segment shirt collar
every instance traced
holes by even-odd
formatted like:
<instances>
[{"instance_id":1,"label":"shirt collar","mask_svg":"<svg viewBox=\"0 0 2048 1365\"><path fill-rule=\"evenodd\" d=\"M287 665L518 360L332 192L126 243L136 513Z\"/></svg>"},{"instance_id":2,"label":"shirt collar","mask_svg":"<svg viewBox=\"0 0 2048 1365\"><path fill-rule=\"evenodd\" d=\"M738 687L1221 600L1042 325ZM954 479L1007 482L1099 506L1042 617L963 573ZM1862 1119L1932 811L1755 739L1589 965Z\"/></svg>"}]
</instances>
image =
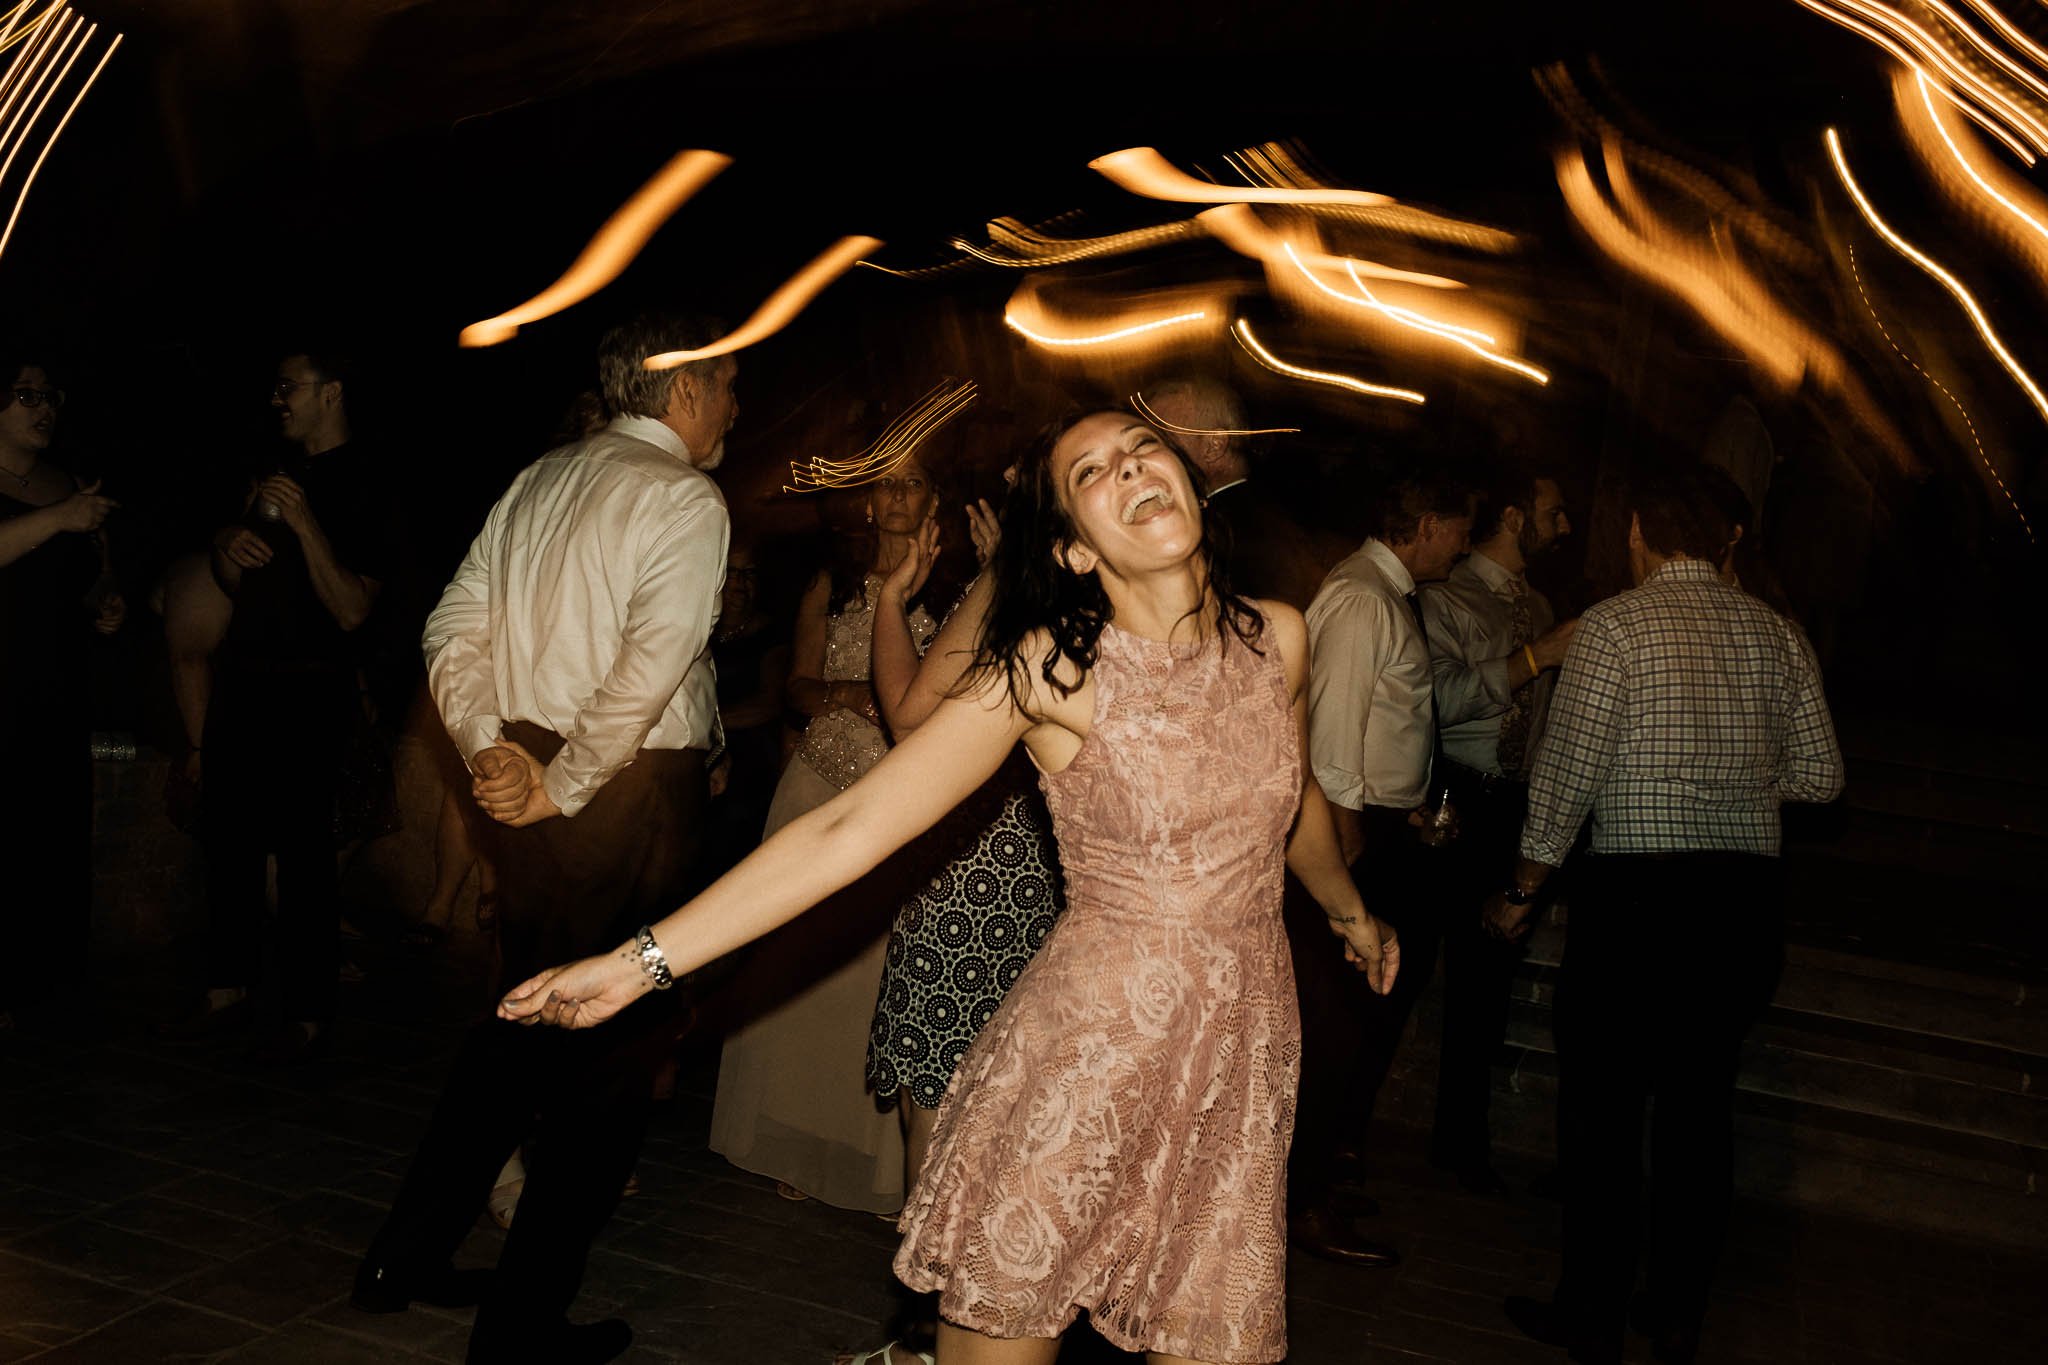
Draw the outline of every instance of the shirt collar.
<instances>
[{"instance_id":1,"label":"shirt collar","mask_svg":"<svg viewBox=\"0 0 2048 1365\"><path fill-rule=\"evenodd\" d=\"M656 446L672 457L694 466L687 446L671 428L657 419L633 415L623 415L612 419L606 430Z\"/></svg>"},{"instance_id":2,"label":"shirt collar","mask_svg":"<svg viewBox=\"0 0 2048 1365\"><path fill-rule=\"evenodd\" d=\"M1720 574L1718 567L1705 560L1694 558L1667 561L1646 577L1643 586L1665 579L1680 580L1719 580Z\"/></svg>"},{"instance_id":3,"label":"shirt collar","mask_svg":"<svg viewBox=\"0 0 2048 1365\"><path fill-rule=\"evenodd\" d=\"M1467 555L1463 562L1469 572L1475 575L1493 592L1503 594L1511 592L1511 585L1519 581L1524 581L1524 575L1512 572L1485 554L1475 551Z\"/></svg>"},{"instance_id":4,"label":"shirt collar","mask_svg":"<svg viewBox=\"0 0 2048 1365\"><path fill-rule=\"evenodd\" d=\"M1415 582L1406 568L1385 543L1375 537L1364 542L1363 551L1396 590L1404 596L1416 591Z\"/></svg>"}]
</instances>

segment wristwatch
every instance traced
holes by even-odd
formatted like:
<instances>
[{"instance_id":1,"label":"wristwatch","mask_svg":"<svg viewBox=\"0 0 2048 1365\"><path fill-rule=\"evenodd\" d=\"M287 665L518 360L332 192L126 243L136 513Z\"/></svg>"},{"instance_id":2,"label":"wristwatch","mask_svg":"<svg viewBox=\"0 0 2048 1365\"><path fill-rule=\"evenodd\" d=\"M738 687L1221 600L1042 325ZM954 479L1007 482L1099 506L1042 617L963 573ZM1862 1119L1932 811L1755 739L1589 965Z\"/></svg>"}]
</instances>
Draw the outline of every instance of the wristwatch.
<instances>
[{"instance_id":1,"label":"wristwatch","mask_svg":"<svg viewBox=\"0 0 2048 1365\"><path fill-rule=\"evenodd\" d=\"M1533 903L1537 895L1537 891L1532 889L1525 889L1511 882L1501 893L1502 897L1510 904L1518 906L1525 906Z\"/></svg>"}]
</instances>

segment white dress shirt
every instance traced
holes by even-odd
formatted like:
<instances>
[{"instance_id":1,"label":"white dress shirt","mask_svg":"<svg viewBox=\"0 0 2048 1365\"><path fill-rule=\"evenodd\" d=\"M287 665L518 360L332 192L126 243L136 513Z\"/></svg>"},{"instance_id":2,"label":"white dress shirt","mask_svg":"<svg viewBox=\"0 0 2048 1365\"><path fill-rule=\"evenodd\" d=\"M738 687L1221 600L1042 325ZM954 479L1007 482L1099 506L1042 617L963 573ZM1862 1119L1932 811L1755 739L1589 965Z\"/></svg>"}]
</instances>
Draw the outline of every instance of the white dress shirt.
<instances>
[{"instance_id":1,"label":"white dress shirt","mask_svg":"<svg viewBox=\"0 0 2048 1365\"><path fill-rule=\"evenodd\" d=\"M1415 582L1390 549L1378 540L1370 540L1331 570L1306 612L1311 644L1309 740L1311 767L1328 800L1352 810L1376 805L1407 810L1421 805L1426 796L1433 745L1430 664L1419 625L1406 599Z\"/></svg>"},{"instance_id":2,"label":"white dress shirt","mask_svg":"<svg viewBox=\"0 0 2048 1365\"><path fill-rule=\"evenodd\" d=\"M466 761L498 741L504 723L523 720L553 730L566 741L544 774L544 787L564 815L573 815L641 749L709 748L718 734L716 687L709 645L725 570L730 524L723 496L712 479L689 463L684 443L665 425L647 417L622 417L581 442L550 452L520 473L492 511L426 625L424 638L429 684L444 722Z\"/></svg>"},{"instance_id":3,"label":"white dress shirt","mask_svg":"<svg viewBox=\"0 0 2048 1365\"><path fill-rule=\"evenodd\" d=\"M1425 585L1420 593L1432 664L1432 680L1446 758L1483 773L1502 775L1498 754L1502 717L1513 700L1508 657L1519 652L1513 629L1513 585L1520 578L1525 590L1531 641L1547 632L1555 622L1550 603L1522 578L1482 553L1474 552L1461 561L1444 582ZM1539 742L1555 673L1546 670L1534 680L1526 753L1533 756Z\"/></svg>"}]
</instances>

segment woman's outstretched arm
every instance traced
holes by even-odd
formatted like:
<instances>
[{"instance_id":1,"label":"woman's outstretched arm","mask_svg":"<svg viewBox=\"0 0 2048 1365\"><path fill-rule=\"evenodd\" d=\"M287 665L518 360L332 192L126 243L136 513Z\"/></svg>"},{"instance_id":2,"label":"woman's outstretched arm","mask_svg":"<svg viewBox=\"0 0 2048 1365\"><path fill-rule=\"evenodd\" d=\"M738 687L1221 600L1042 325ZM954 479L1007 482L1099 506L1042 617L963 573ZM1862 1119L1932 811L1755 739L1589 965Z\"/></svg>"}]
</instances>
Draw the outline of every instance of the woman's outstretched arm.
<instances>
[{"instance_id":1,"label":"woman's outstretched arm","mask_svg":"<svg viewBox=\"0 0 2048 1365\"><path fill-rule=\"evenodd\" d=\"M1286 863L1328 918L1333 934L1343 941L1345 957L1366 973L1370 987L1381 995L1390 991L1399 970L1399 949L1393 930L1367 911L1341 852L1331 808L1312 772L1305 776L1302 797L1286 852ZM1303 754L1308 752L1307 700L1308 636L1305 621L1296 609L1276 602L1261 602L1287 670L1293 712Z\"/></svg>"},{"instance_id":2,"label":"woman's outstretched arm","mask_svg":"<svg viewBox=\"0 0 2048 1365\"><path fill-rule=\"evenodd\" d=\"M854 881L937 821L990 777L1032 723L1013 706L999 677L971 694L945 702L927 723L842 794L784 827L699 896L651 927L675 975L685 974L769 932ZM602 1023L652 988L631 941L615 951L544 972L514 988L499 1005L500 1018L578 1028Z\"/></svg>"}]
</instances>

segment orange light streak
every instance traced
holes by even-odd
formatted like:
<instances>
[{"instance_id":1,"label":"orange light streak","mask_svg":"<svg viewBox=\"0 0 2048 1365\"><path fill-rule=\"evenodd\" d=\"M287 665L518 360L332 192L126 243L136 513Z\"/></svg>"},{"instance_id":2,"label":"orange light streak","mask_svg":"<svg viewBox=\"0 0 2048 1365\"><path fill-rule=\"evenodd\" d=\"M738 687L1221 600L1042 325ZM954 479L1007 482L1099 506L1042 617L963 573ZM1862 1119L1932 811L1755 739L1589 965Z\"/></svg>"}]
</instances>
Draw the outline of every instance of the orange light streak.
<instances>
[{"instance_id":1,"label":"orange light streak","mask_svg":"<svg viewBox=\"0 0 2048 1365\"><path fill-rule=\"evenodd\" d=\"M1126 326L1103 333L1062 337L1041 332L1020 322L1013 312L1005 311L1004 322L1010 328L1036 344L1059 348L1075 348L1099 346L1166 329L1202 321L1211 316L1207 310L1194 310Z\"/></svg>"},{"instance_id":2,"label":"orange light streak","mask_svg":"<svg viewBox=\"0 0 2048 1365\"><path fill-rule=\"evenodd\" d=\"M52 130L25 177L4 229L0 231L0 256L4 254L31 189L45 161L70 119L124 40L125 34L116 34L111 43L82 85ZM90 41L93 30L89 29L85 36L86 42ZM79 54L84 52L86 43L80 43ZM11 165L13 158L11 152L7 163ZM0 178L4 178L4 170L0 170Z\"/></svg>"},{"instance_id":3,"label":"orange light streak","mask_svg":"<svg viewBox=\"0 0 2048 1365\"><path fill-rule=\"evenodd\" d=\"M1965 0L1972 8L1992 23L1999 32L2036 62L2048 68L2048 51L2037 44L2022 30L2015 25L1994 5L1985 0Z\"/></svg>"},{"instance_id":4,"label":"orange light streak","mask_svg":"<svg viewBox=\"0 0 2048 1365\"><path fill-rule=\"evenodd\" d=\"M1139 147L1118 151L1089 161L1088 166L1133 194L1173 202L1213 204L1263 203L1301 205L1323 204L1374 207L1394 203L1389 196L1364 191L1316 188L1232 187L1198 179L1179 170L1153 147Z\"/></svg>"},{"instance_id":5,"label":"orange light streak","mask_svg":"<svg viewBox=\"0 0 2048 1365\"><path fill-rule=\"evenodd\" d=\"M0 133L0 145L10 146L10 155L20 147L16 136L25 139L41 109L39 104L34 116L30 116L30 108L65 56L84 21L66 11L58 15L55 22L45 26L46 38L31 45L28 51L30 66L0 104L0 116L8 116L7 126ZM0 169L0 178L4 178L4 169Z\"/></svg>"},{"instance_id":6,"label":"orange light streak","mask_svg":"<svg viewBox=\"0 0 2048 1365\"><path fill-rule=\"evenodd\" d=\"M2005 183L2003 189L1974 164L1942 117L1924 73L1916 71L1911 74L1912 92L1905 72L1895 76L1895 95L1903 124L1915 149L1927 156L1942 186L1964 200L1955 176L1931 155L1929 144L1938 141L1969 184L2005 211L2005 215L2029 231L2037 241L2008 229L2004 234L2030 263L2044 284L2048 284L2048 225L2042 221L2048 210L2032 187L1994 165L1990 174ZM2029 213L2026 203L2032 203L2034 211Z\"/></svg>"},{"instance_id":7,"label":"orange light streak","mask_svg":"<svg viewBox=\"0 0 2048 1365\"><path fill-rule=\"evenodd\" d=\"M1318 215L1338 217L1373 229L1450 243L1465 248L1500 254L1514 250L1518 244L1514 235L1503 230L1395 203L1370 208L1350 205L1302 205ZM1329 187L1303 167L1287 144L1271 142L1224 155L1224 159L1241 173L1249 184L1275 188L1322 189Z\"/></svg>"},{"instance_id":8,"label":"orange light streak","mask_svg":"<svg viewBox=\"0 0 2048 1365\"><path fill-rule=\"evenodd\" d=\"M1868 28L1847 22L1846 10L1887 31L1919 55L1921 63L1886 45L1910 65L1929 64L1940 70L1954 87L1971 95L2006 124L2036 151L2048 153L2048 129L2005 93L1957 59L1923 27L1897 11L1868 0L1797 0L1803 7L1870 37Z\"/></svg>"},{"instance_id":9,"label":"orange light streak","mask_svg":"<svg viewBox=\"0 0 2048 1365\"><path fill-rule=\"evenodd\" d=\"M1872 303L1855 263L1854 246L1849 246L1848 253L1851 274L1862 302L1883 339L1900 358L1939 391L1954 407L1962 419L1979 459L1987 474L2011 507L2030 543L2038 543L2030 523L2014 494L1990 459L1979 437L1974 421L1957 396L1935 376L1926 370L1900 347L1889 331Z\"/></svg>"},{"instance_id":10,"label":"orange light streak","mask_svg":"<svg viewBox=\"0 0 2048 1365\"><path fill-rule=\"evenodd\" d=\"M475 348L499 344L515 336L521 326L557 314L610 284L637 256L656 231L690 198L732 163L730 157L705 150L686 150L673 158L607 219L562 276L539 294L501 314L470 324L459 334L458 345Z\"/></svg>"},{"instance_id":11,"label":"orange light streak","mask_svg":"<svg viewBox=\"0 0 2048 1365\"><path fill-rule=\"evenodd\" d=\"M2048 398L2007 349L1974 298L1957 278L1894 231L1877 213L1854 178L1846 161L1837 131L1831 127L1826 130L1825 140L1838 176L1868 223L1894 248L1943 285L1961 304L1989 349L2027 394L2044 418L2048 418Z\"/></svg>"},{"instance_id":12,"label":"orange light streak","mask_svg":"<svg viewBox=\"0 0 2048 1365\"><path fill-rule=\"evenodd\" d=\"M1226 246L1242 255L1269 264L1277 263L1285 245L1285 240L1265 223L1248 205L1235 204L1206 210L1196 215L1195 221ZM1335 271L1347 269L1347 263L1355 264L1363 274L1389 281L1437 289L1461 290L1467 288L1462 282L1442 276L1402 270L1368 261L1357 261L1320 252L1305 252L1302 258L1315 268Z\"/></svg>"},{"instance_id":13,"label":"orange light streak","mask_svg":"<svg viewBox=\"0 0 2048 1365\"><path fill-rule=\"evenodd\" d=\"M852 458L843 461L817 457L805 462L791 461L792 483L784 485L783 492L798 493L816 489L853 487L878 480L910 458L920 444L975 402L979 389L973 381L943 380L884 430L874 443Z\"/></svg>"},{"instance_id":14,"label":"orange light streak","mask_svg":"<svg viewBox=\"0 0 2048 1365\"><path fill-rule=\"evenodd\" d=\"M1187 435L1245 436L1271 434L1297 434L1302 430L1296 427L1251 429L1195 428L1182 426L1169 422L1162 418L1148 405L1141 392L1133 392L1129 397L1133 409L1151 424L1161 430Z\"/></svg>"},{"instance_id":15,"label":"orange light streak","mask_svg":"<svg viewBox=\"0 0 2048 1365\"><path fill-rule=\"evenodd\" d=\"M735 352L760 342L785 327L825 288L852 267L860 258L884 245L880 239L866 236L846 236L837 241L771 294L743 324L725 337L696 350L671 351L649 356L642 364L650 371L671 369L686 364Z\"/></svg>"},{"instance_id":16,"label":"orange light streak","mask_svg":"<svg viewBox=\"0 0 2048 1365\"><path fill-rule=\"evenodd\" d=\"M1339 387L1369 397L1386 398L1420 405L1426 403L1426 395L1413 390L1374 384L1343 374L1298 366L1281 359L1261 344L1253 333L1247 320L1240 318L1232 326L1231 333L1254 359L1274 372L1309 382Z\"/></svg>"}]
</instances>

